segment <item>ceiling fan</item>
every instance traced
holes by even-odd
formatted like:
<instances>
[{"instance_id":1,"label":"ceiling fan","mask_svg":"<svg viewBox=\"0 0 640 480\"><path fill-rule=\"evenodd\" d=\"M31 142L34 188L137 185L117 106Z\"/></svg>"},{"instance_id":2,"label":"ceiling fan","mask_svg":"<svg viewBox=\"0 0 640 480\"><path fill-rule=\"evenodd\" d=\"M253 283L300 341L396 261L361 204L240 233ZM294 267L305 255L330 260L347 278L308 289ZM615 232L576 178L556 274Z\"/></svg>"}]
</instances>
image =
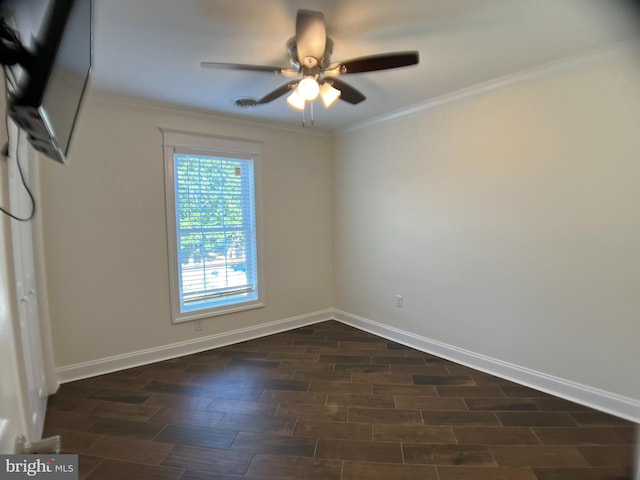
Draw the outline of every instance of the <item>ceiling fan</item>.
<instances>
[{"instance_id":1,"label":"ceiling fan","mask_svg":"<svg viewBox=\"0 0 640 480\"><path fill-rule=\"evenodd\" d=\"M286 44L292 67L288 68L273 66L212 62L201 62L202 67L261 72L280 74L293 79L259 99L247 98L236 100L236 106L249 107L268 103L291 91L286 103L295 108L304 112L306 104L314 102L319 96L327 109L339 98L354 105L366 100L365 94L336 77L343 75L376 71L418 64L419 56L417 51L394 52L355 58L350 60L332 63L333 41L326 35L325 18L322 12L299 9L296 18L296 33Z\"/></svg>"}]
</instances>

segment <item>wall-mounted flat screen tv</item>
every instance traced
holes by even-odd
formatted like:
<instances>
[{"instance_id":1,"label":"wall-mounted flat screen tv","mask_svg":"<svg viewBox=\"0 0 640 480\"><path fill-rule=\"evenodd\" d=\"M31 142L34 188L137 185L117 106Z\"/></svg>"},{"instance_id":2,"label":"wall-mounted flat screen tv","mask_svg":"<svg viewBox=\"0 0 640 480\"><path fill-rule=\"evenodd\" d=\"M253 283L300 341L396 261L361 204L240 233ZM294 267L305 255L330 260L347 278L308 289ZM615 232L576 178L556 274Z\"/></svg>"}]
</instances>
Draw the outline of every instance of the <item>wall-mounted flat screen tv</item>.
<instances>
[{"instance_id":1,"label":"wall-mounted flat screen tv","mask_svg":"<svg viewBox=\"0 0 640 480\"><path fill-rule=\"evenodd\" d=\"M17 63L6 67L7 83L9 92L8 113L18 126L27 133L29 141L34 148L49 157L62 163L66 162L77 117L86 89L92 66L92 23L93 9L92 0L8 0L3 6L3 16L21 44Z\"/></svg>"}]
</instances>

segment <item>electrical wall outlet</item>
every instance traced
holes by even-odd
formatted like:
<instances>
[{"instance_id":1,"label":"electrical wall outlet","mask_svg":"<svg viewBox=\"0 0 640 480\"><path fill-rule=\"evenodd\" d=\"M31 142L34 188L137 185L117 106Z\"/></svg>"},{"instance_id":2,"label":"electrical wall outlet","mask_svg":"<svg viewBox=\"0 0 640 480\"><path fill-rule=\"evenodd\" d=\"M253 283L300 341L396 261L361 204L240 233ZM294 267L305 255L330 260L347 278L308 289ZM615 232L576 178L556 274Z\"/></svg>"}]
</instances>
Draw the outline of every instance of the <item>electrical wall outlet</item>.
<instances>
[{"instance_id":1,"label":"electrical wall outlet","mask_svg":"<svg viewBox=\"0 0 640 480\"><path fill-rule=\"evenodd\" d=\"M194 330L197 332L201 332L202 330L202 325L201 320L195 320L194 323Z\"/></svg>"},{"instance_id":2,"label":"electrical wall outlet","mask_svg":"<svg viewBox=\"0 0 640 480\"><path fill-rule=\"evenodd\" d=\"M402 308L403 306L403 296L401 295L396 295L395 298L395 306L398 308Z\"/></svg>"}]
</instances>

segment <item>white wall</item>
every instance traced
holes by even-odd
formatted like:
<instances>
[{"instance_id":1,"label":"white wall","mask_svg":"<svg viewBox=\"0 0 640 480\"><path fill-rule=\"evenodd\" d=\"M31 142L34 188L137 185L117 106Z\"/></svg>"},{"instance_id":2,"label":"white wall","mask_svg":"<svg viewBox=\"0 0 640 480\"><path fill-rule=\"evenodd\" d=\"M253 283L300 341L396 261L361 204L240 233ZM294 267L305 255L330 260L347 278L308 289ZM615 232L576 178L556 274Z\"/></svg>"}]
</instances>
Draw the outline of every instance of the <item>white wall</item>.
<instances>
[{"instance_id":1,"label":"white wall","mask_svg":"<svg viewBox=\"0 0 640 480\"><path fill-rule=\"evenodd\" d=\"M272 128L189 111L103 96L90 96L83 109L67 167L43 159L41 167L43 224L50 310L57 367L63 368L110 357L152 349L329 309L332 305L331 288L331 234L330 139L318 130ZM170 313L164 192L162 136L159 127L190 131L262 142L262 174L266 308L203 320L203 332L195 332L193 323L171 325Z\"/></svg>"},{"instance_id":2,"label":"white wall","mask_svg":"<svg viewBox=\"0 0 640 480\"><path fill-rule=\"evenodd\" d=\"M522 79L507 87L459 99L410 117L354 130L335 140L333 180L334 194L334 307L355 319L359 317L427 339L561 379L640 401L639 360L640 314L640 76L637 65L621 54L602 57ZM394 308L394 294L404 295L404 309Z\"/></svg>"}]
</instances>

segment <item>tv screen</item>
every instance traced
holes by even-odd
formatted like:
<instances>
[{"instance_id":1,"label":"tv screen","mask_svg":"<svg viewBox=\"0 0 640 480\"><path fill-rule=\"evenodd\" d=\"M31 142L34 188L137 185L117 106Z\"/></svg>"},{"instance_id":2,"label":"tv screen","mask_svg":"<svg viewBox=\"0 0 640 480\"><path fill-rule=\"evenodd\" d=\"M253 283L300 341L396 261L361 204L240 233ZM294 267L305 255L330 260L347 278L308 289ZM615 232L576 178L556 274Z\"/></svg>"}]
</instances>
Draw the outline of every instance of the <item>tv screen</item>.
<instances>
[{"instance_id":1,"label":"tv screen","mask_svg":"<svg viewBox=\"0 0 640 480\"><path fill-rule=\"evenodd\" d=\"M16 31L24 49L24 57L11 69L9 85L9 114L21 129L27 132L29 141L35 149L55 160L66 164L73 132L92 66L92 0L52 0L48 2L33 0L15 0L9 3Z\"/></svg>"}]
</instances>

